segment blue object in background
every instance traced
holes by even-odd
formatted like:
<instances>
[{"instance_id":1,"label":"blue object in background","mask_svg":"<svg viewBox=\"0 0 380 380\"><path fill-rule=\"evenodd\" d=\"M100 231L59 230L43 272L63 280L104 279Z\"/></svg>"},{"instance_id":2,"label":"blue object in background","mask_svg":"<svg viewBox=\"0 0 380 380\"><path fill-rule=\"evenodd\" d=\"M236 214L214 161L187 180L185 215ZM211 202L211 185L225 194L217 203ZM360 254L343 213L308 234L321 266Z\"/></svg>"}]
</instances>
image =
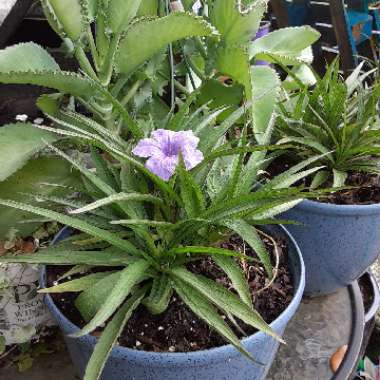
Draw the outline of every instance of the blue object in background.
<instances>
[{"instance_id":1,"label":"blue object in background","mask_svg":"<svg viewBox=\"0 0 380 380\"><path fill-rule=\"evenodd\" d=\"M280 219L296 220L304 225L289 225L288 229L299 245L305 262L306 276L305 295L314 296L331 293L349 284L360 277L379 256L380 252L380 204L370 205L338 205L306 200L282 215Z\"/></svg>"},{"instance_id":2,"label":"blue object in background","mask_svg":"<svg viewBox=\"0 0 380 380\"><path fill-rule=\"evenodd\" d=\"M264 365L255 364L243 356L231 344L207 350L187 353L160 353L140 351L118 346L114 348L103 372L101 380L242 380L264 380L277 352L279 343L264 333L259 332L242 340L243 344L256 360ZM301 301L305 282L305 270L301 254L295 241L283 227L277 226L269 226L262 229L285 239L288 244L288 250L289 266L293 276L294 292L293 299L285 311L274 321L270 325L276 333L282 336L289 321L295 314ZM67 336L76 332L80 329L69 321L56 306L50 296L46 295L45 300L49 309L64 333L64 337L78 374L82 378L88 361L97 339L90 334L80 338L71 338ZM59 233L54 241L56 243L70 236L70 230L66 228ZM46 271L43 267L40 280L41 287L46 287Z\"/></svg>"}]
</instances>

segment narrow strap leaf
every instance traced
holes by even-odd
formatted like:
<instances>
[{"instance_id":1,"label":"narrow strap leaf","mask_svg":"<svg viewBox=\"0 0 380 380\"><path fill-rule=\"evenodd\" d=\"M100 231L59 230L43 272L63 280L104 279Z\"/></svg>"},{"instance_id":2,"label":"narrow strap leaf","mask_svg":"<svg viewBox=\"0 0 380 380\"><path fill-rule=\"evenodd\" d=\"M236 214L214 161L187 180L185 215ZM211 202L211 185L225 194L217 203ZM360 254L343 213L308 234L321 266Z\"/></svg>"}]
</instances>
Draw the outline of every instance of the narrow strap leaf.
<instances>
[{"instance_id":1,"label":"narrow strap leaf","mask_svg":"<svg viewBox=\"0 0 380 380\"><path fill-rule=\"evenodd\" d=\"M181 196L188 218L191 218L198 215L205 207L205 202L202 191L191 174L186 170L182 156L180 154L180 162L178 168L179 177L180 181L180 188Z\"/></svg>"},{"instance_id":2,"label":"narrow strap leaf","mask_svg":"<svg viewBox=\"0 0 380 380\"><path fill-rule=\"evenodd\" d=\"M271 336L280 341L284 341L271 328L263 319L257 311L251 308L241 301L238 296L229 291L223 286L204 276L194 274L181 266L170 270L173 280L178 279L182 282L186 283L191 288L201 293L202 296L206 298L216 306L224 311L233 315L250 325ZM178 286L178 281L174 283Z\"/></svg>"},{"instance_id":3,"label":"narrow strap leaf","mask_svg":"<svg viewBox=\"0 0 380 380\"><path fill-rule=\"evenodd\" d=\"M173 280L174 289L183 301L198 317L204 321L213 329L226 339L226 341L232 344L237 350L250 359L254 360L251 355L243 346L237 337L221 317L213 305L198 291L179 279L174 277Z\"/></svg>"},{"instance_id":4,"label":"narrow strap leaf","mask_svg":"<svg viewBox=\"0 0 380 380\"><path fill-rule=\"evenodd\" d=\"M255 228L243 220L232 220L224 222L225 226L229 228L233 231L237 233L256 253L264 266L267 273L271 279L273 275L273 269L269 255L260 237L256 231Z\"/></svg>"},{"instance_id":5,"label":"narrow strap leaf","mask_svg":"<svg viewBox=\"0 0 380 380\"><path fill-rule=\"evenodd\" d=\"M133 193L116 193L118 194L113 194L105 198L101 199L97 201L75 210L71 211L72 214L78 214L86 212L114 203L118 202L137 201L144 201L154 203L159 205L163 205L163 201L159 198L149 194Z\"/></svg>"},{"instance_id":6,"label":"narrow strap leaf","mask_svg":"<svg viewBox=\"0 0 380 380\"><path fill-rule=\"evenodd\" d=\"M97 283L97 282L110 274L110 272L101 272L97 273L94 273L74 280L65 282L61 284L47 288L42 289L37 292L41 293L52 293L75 292L80 292L86 290L90 287Z\"/></svg>"},{"instance_id":7,"label":"narrow strap leaf","mask_svg":"<svg viewBox=\"0 0 380 380\"><path fill-rule=\"evenodd\" d=\"M26 263L33 264L56 265L83 265L110 266L125 266L137 260L130 257L123 252L86 251L82 251L46 249L35 254L19 255L10 255L1 257L1 263Z\"/></svg>"},{"instance_id":8,"label":"narrow strap leaf","mask_svg":"<svg viewBox=\"0 0 380 380\"><path fill-rule=\"evenodd\" d=\"M163 274L163 275L153 279L153 284L149 296L143 302L145 306L151 314L155 315L163 313L167 308L169 304L172 294L173 290L171 280L167 275Z\"/></svg>"},{"instance_id":9,"label":"narrow strap leaf","mask_svg":"<svg viewBox=\"0 0 380 380\"><path fill-rule=\"evenodd\" d=\"M146 287L135 292L118 311L113 318L107 325L100 337L96 345L92 355L88 363L83 380L98 380L100 377L110 353L118 338L132 314L141 302L145 294Z\"/></svg>"},{"instance_id":10,"label":"narrow strap leaf","mask_svg":"<svg viewBox=\"0 0 380 380\"><path fill-rule=\"evenodd\" d=\"M106 230L94 226L81 220L50 210L32 206L18 202L0 199L0 205L6 206L36 214L50 219L77 229L90 235L98 238L126 251L126 254L141 255L141 252L131 243Z\"/></svg>"},{"instance_id":11,"label":"narrow strap leaf","mask_svg":"<svg viewBox=\"0 0 380 380\"><path fill-rule=\"evenodd\" d=\"M151 220L137 219L126 219L122 220L115 220L110 222L111 224L120 225L124 225L129 226L127 225L132 225L139 226L137 225L143 226L162 227L173 228L174 224L167 222Z\"/></svg>"},{"instance_id":12,"label":"narrow strap leaf","mask_svg":"<svg viewBox=\"0 0 380 380\"><path fill-rule=\"evenodd\" d=\"M244 303L248 305L251 309L253 307L251 293L248 284L247 280L241 267L237 263L234 259L219 255L213 255L212 257L214 262L225 272L230 279L235 289Z\"/></svg>"},{"instance_id":13,"label":"narrow strap leaf","mask_svg":"<svg viewBox=\"0 0 380 380\"><path fill-rule=\"evenodd\" d=\"M130 293L133 287L142 281L146 278L146 272L150 266L149 262L145 260L139 260L121 271L119 279L114 286L111 292L92 320L77 333L71 335L74 337L81 337L95 330L99 326L108 320L122 303L123 303L125 299Z\"/></svg>"}]
</instances>

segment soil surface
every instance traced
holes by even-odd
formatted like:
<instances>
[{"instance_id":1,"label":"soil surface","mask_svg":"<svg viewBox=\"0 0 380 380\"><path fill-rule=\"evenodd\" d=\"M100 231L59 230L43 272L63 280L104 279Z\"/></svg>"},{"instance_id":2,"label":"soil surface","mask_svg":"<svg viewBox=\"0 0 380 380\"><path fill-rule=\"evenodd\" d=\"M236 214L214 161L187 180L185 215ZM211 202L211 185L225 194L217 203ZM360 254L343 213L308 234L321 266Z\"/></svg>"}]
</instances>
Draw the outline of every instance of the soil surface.
<instances>
[{"instance_id":1,"label":"soil surface","mask_svg":"<svg viewBox=\"0 0 380 380\"><path fill-rule=\"evenodd\" d=\"M350 172L346 181L346 187L353 187L351 188L335 192L317 200L320 202L341 205L368 205L380 203L380 176L378 175L361 172ZM270 179L272 178L288 169L298 163L291 157L281 156L270 165L267 170ZM309 187L310 185L310 178L306 178L295 185ZM332 178L325 183L324 188L332 188Z\"/></svg>"},{"instance_id":2,"label":"soil surface","mask_svg":"<svg viewBox=\"0 0 380 380\"><path fill-rule=\"evenodd\" d=\"M174 294L167 310L163 314L154 316L150 314L144 306L138 307L129 321L119 339L119 344L128 347L145 351L166 352L188 352L212 348L226 344L223 338L211 329L201 320ZM288 250L285 241L281 239L276 239L276 244L278 248L279 266L275 282L265 290L258 292L268 284L269 280L261 263L257 262L239 262L246 274L251 291L254 307L262 316L269 323L278 317L286 308L292 300L293 292L292 278L287 263ZM231 284L228 278L214 263L211 258L205 257L188 265L188 269L195 273L202 274L231 289ZM54 300L60 309L71 321L79 326L83 326L84 322L74 305L76 295L72 293L54 294ZM221 247L238 250L248 255L257 258L256 253L238 237L233 236ZM255 333L255 329L237 320L238 328L222 315L222 316L240 339ZM57 277L69 269L66 267L48 267L48 284L51 286ZM267 237L263 237L264 242L275 264L275 252L272 241ZM99 329L92 334L98 336L103 332Z\"/></svg>"}]
</instances>

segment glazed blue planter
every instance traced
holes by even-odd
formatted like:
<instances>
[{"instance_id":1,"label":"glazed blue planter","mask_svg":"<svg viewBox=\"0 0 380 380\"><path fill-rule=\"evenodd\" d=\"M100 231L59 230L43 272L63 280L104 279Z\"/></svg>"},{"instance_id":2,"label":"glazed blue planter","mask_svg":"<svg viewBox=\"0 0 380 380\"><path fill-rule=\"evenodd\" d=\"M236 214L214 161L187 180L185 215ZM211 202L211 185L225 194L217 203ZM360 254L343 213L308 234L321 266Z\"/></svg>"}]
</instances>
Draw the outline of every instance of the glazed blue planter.
<instances>
[{"instance_id":1,"label":"glazed blue planter","mask_svg":"<svg viewBox=\"0 0 380 380\"><path fill-rule=\"evenodd\" d=\"M231 344L209 350L187 353L160 353L140 351L118 346L114 348L104 369L102 380L225 380L259 380L264 379L275 357L278 347L278 342L264 334L260 332L241 340L249 352L263 365L255 364L245 358ZM275 320L270 325L279 335L283 335L286 326L295 313L300 303L304 287L304 264L298 247L294 240L283 227L274 226L266 230L286 239L289 246L289 261L294 281L295 294L289 307ZM88 361L97 339L90 335L77 339L70 338L68 335L76 332L80 329L72 323L58 310L51 297L47 295L46 300L47 305L64 333L67 346L79 376L82 378ZM41 287L46 285L45 277L46 273L44 268L41 273ZM63 231L58 239L67 238L67 232Z\"/></svg>"},{"instance_id":2,"label":"glazed blue planter","mask_svg":"<svg viewBox=\"0 0 380 380\"><path fill-rule=\"evenodd\" d=\"M305 262L306 272L306 278L305 295L314 296L332 293L340 288L344 287L360 277L379 256L380 252L380 204L372 205L337 205L305 200L294 208L285 213L280 217L303 223L303 226L289 225L288 229L299 245Z\"/></svg>"}]
</instances>

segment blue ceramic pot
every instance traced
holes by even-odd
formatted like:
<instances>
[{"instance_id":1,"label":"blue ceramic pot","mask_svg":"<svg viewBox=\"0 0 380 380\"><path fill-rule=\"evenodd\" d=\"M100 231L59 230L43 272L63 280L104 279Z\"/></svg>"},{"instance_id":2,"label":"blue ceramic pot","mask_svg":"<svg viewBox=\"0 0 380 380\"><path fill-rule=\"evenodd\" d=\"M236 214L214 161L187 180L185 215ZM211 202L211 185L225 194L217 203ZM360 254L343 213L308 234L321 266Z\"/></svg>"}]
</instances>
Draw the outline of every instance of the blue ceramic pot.
<instances>
[{"instance_id":1,"label":"blue ceramic pot","mask_svg":"<svg viewBox=\"0 0 380 380\"><path fill-rule=\"evenodd\" d=\"M275 357L278 347L278 342L264 334L260 332L242 340L243 344L262 365L257 365L246 359L231 344L209 350L187 353L157 353L140 351L118 346L114 348L104 370L102 380L233 380L255 380L264 379ZM294 240L283 227L276 226L266 229L269 231L285 238L289 246L289 257L290 267L293 275L295 292L292 302L288 307L276 320L272 322L271 326L279 335L283 335L286 326L295 313L300 303L304 287L304 264L298 247ZM67 346L79 376L82 378L89 358L96 342L96 338L89 335L78 339L74 339L67 336L78 331L78 327L69 321L58 309L50 296L46 296L46 303L64 333ZM41 287L46 285L45 277L46 273L44 268L41 275ZM64 238L67 232L62 232L59 238Z\"/></svg>"},{"instance_id":2,"label":"blue ceramic pot","mask_svg":"<svg viewBox=\"0 0 380 380\"><path fill-rule=\"evenodd\" d=\"M306 272L306 278L305 295L316 296L331 293L349 284L361 276L380 254L380 204L372 205L338 205L306 200L284 214L280 217L304 223L303 226L288 225L288 229L299 245L305 262Z\"/></svg>"}]
</instances>

